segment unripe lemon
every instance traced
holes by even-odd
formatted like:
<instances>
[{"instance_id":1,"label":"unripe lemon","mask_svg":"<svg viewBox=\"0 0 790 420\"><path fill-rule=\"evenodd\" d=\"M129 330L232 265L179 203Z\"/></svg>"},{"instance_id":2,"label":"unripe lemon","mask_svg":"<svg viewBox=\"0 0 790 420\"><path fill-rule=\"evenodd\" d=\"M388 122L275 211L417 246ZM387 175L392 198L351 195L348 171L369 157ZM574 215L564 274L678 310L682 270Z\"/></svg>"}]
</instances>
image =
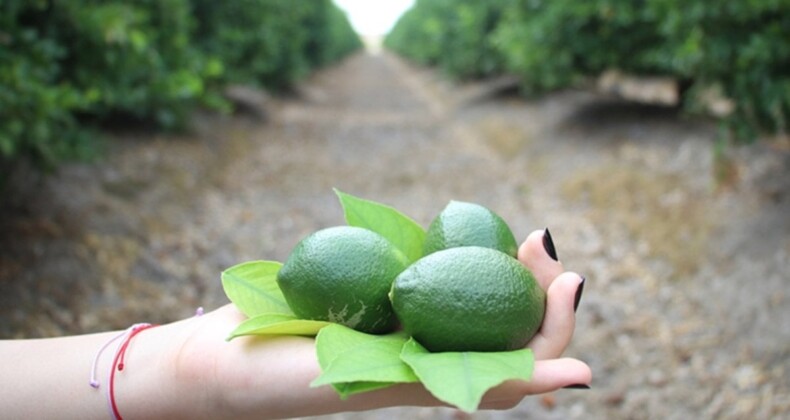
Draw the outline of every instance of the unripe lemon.
<instances>
[{"instance_id":1,"label":"unripe lemon","mask_svg":"<svg viewBox=\"0 0 790 420\"><path fill-rule=\"evenodd\" d=\"M517 260L497 250L477 246L453 248L436 252L420 259L410 266L395 279L390 295L393 307L404 330L427 349L433 352L452 351L507 351L524 347L540 328L544 316L546 295L535 279L532 273Z\"/></svg>"},{"instance_id":2,"label":"unripe lemon","mask_svg":"<svg viewBox=\"0 0 790 420\"><path fill-rule=\"evenodd\" d=\"M408 260L404 254L382 236L367 229L347 226L338 226L317 231L301 241L293 250L278 273L277 282L289 306L299 318L321 320L342 324L362 332L381 333L392 331L398 323L387 296L394 278L408 266Z\"/></svg>"},{"instance_id":3,"label":"unripe lemon","mask_svg":"<svg viewBox=\"0 0 790 420\"><path fill-rule=\"evenodd\" d=\"M424 255L445 249L464 246L478 246L496 249L515 258L517 251L517 243L512 231L501 217L485 207L477 204L458 201L451 201L431 223L427 231L424 246Z\"/></svg>"}]
</instances>

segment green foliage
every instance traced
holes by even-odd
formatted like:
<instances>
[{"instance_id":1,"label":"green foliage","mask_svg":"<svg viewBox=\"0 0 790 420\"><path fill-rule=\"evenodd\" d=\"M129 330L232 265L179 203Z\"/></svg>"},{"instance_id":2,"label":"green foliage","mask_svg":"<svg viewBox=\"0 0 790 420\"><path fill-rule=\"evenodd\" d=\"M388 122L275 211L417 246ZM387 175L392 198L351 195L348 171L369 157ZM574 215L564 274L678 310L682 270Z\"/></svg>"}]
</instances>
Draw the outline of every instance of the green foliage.
<instances>
[{"instance_id":1,"label":"green foliage","mask_svg":"<svg viewBox=\"0 0 790 420\"><path fill-rule=\"evenodd\" d=\"M152 122L164 129L181 129L198 106L224 107L219 94L221 87L228 83L254 83L270 89L281 89L293 83L314 69L339 59L362 45L344 14L329 0L290 1L284 0L244 0L225 2L201 0L139 0L132 2L117 0L4 0L0 5L0 148L0 162L27 159L50 167L60 160L95 155L97 138L92 127L120 117L125 120Z\"/></svg>"},{"instance_id":2,"label":"green foliage","mask_svg":"<svg viewBox=\"0 0 790 420\"><path fill-rule=\"evenodd\" d=\"M225 2L210 0L192 0L197 26L195 41L202 51L221 62L224 70L223 81L233 83L253 83L270 88L280 89L288 87L315 68L335 61L361 47L361 42L342 11L330 1L316 0L295 2L287 0L244 0Z\"/></svg>"},{"instance_id":3,"label":"green foliage","mask_svg":"<svg viewBox=\"0 0 790 420\"><path fill-rule=\"evenodd\" d=\"M662 16L659 30L666 43L657 48L665 60L671 61L674 74L697 81L699 86L719 86L726 96L736 101L736 110L723 122L739 139L752 139L763 130L771 132L787 132L790 113L790 6L788 0L755 0L721 3L710 0L689 4L676 0L652 0L651 5L657 15Z\"/></svg>"},{"instance_id":4,"label":"green foliage","mask_svg":"<svg viewBox=\"0 0 790 420\"><path fill-rule=\"evenodd\" d=\"M320 37L322 46L320 50L323 54L323 61L318 64L324 65L328 63L334 62L358 50L363 47L362 41L351 25L349 20L345 13L332 2L329 4L326 16L328 28L325 35Z\"/></svg>"},{"instance_id":5,"label":"green foliage","mask_svg":"<svg viewBox=\"0 0 790 420\"><path fill-rule=\"evenodd\" d=\"M59 79L74 85L88 101L82 112L92 118L102 120L115 115L126 115L136 119L153 121L166 128L175 128L183 125L188 114L204 94L204 62L199 52L190 47L191 22L189 1L185 0L140 0L133 2L120 2L96 0L76 0L55 3L47 26L53 39L61 40L69 50L62 63Z\"/></svg>"},{"instance_id":6,"label":"green foliage","mask_svg":"<svg viewBox=\"0 0 790 420\"><path fill-rule=\"evenodd\" d=\"M424 229L415 221L392 207L353 196L334 189L343 208L345 217L348 225L368 229L377 233L389 241L405 255L412 263L423 256L423 246L426 234Z\"/></svg>"},{"instance_id":7,"label":"green foliage","mask_svg":"<svg viewBox=\"0 0 790 420\"><path fill-rule=\"evenodd\" d=\"M400 360L400 352L409 338L406 334L399 332L383 335L375 335L363 333L338 324L333 324L321 329L316 338L316 353L323 373L311 383L311 387L331 385L343 399L353 394L389 386L398 383L409 383L419 381L409 367Z\"/></svg>"},{"instance_id":8,"label":"green foliage","mask_svg":"<svg viewBox=\"0 0 790 420\"><path fill-rule=\"evenodd\" d=\"M47 35L48 28L42 22L49 13L46 2L8 1L0 4L0 114L0 161L8 161L17 156L25 156L47 166L64 157L85 157L90 154L91 147L87 145L87 132L80 130L72 112L83 109L88 101L83 92L71 84L59 81L60 63L69 52L62 42Z\"/></svg>"},{"instance_id":9,"label":"green foliage","mask_svg":"<svg viewBox=\"0 0 790 420\"><path fill-rule=\"evenodd\" d=\"M596 75L610 67L637 73L665 73L662 63L652 60L651 48L661 42L656 27L654 15L639 1L593 0L582 2L570 0L560 0L548 2L524 0L516 0L509 3L504 13L506 17L492 36L506 61L506 68L521 77L524 90L528 93L538 93L571 85L588 75Z\"/></svg>"},{"instance_id":10,"label":"green foliage","mask_svg":"<svg viewBox=\"0 0 790 420\"><path fill-rule=\"evenodd\" d=\"M221 274L221 281L224 292L243 314L251 318L259 315L268 313L293 315L276 282L276 275L282 267L282 263L271 261L252 261L238 264L225 270Z\"/></svg>"},{"instance_id":11,"label":"green foliage","mask_svg":"<svg viewBox=\"0 0 790 420\"><path fill-rule=\"evenodd\" d=\"M477 410L484 394L492 388L509 380L520 380L526 382L531 381L534 368L534 352L528 348L509 351L493 352L430 352L412 338L402 347L401 360L411 367L423 386L438 399L469 413Z\"/></svg>"},{"instance_id":12,"label":"green foliage","mask_svg":"<svg viewBox=\"0 0 790 420\"><path fill-rule=\"evenodd\" d=\"M681 82L686 103L694 105L696 93L712 86L719 88L736 103L736 110L723 121L740 138L753 138L761 131L786 132L790 108L790 3L786 0L753 0L736 2L663 0L504 0L493 2L478 2L439 0L418 0L414 7L401 18L385 41L385 45L408 58L424 64L436 65L456 77L484 75L494 72L508 72L520 76L523 90L528 94L537 94L574 85L583 79L613 68L636 74L673 76ZM466 17L474 9L474 18Z\"/></svg>"},{"instance_id":13,"label":"green foliage","mask_svg":"<svg viewBox=\"0 0 790 420\"><path fill-rule=\"evenodd\" d=\"M471 0L418 0L413 8L407 11L385 40L385 46L420 63L439 66L450 76L462 78L473 78L486 76L501 70L501 58L499 52L494 48L488 35L497 25L501 18L504 1L500 0L482 2Z\"/></svg>"},{"instance_id":14,"label":"green foliage","mask_svg":"<svg viewBox=\"0 0 790 420\"><path fill-rule=\"evenodd\" d=\"M294 315L271 313L265 313L245 320L234 329L229 335L228 340L243 336L258 335L293 335L314 336L323 328L331 324L326 321L322 321L307 319L301 319Z\"/></svg>"}]
</instances>

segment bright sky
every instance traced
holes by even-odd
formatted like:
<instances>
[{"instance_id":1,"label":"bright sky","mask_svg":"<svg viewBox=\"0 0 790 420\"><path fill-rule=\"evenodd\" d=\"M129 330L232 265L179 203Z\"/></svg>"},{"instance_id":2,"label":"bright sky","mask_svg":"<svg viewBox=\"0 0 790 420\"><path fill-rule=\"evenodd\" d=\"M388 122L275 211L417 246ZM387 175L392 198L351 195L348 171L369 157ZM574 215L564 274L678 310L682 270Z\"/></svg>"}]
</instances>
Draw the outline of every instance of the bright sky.
<instances>
[{"instance_id":1,"label":"bright sky","mask_svg":"<svg viewBox=\"0 0 790 420\"><path fill-rule=\"evenodd\" d=\"M413 5L414 0L334 0L339 7L345 10L352 25L357 32L362 35L382 35L387 33L402 14Z\"/></svg>"}]
</instances>

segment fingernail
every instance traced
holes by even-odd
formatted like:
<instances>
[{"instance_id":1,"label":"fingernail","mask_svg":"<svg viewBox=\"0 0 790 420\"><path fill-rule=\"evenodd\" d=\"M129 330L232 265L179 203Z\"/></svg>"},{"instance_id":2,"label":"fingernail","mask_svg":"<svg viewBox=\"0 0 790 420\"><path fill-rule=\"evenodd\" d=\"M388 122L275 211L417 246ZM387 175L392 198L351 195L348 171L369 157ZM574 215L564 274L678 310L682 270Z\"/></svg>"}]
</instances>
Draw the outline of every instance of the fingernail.
<instances>
[{"instance_id":1,"label":"fingernail","mask_svg":"<svg viewBox=\"0 0 790 420\"><path fill-rule=\"evenodd\" d=\"M574 307L574 311L575 313L577 309L581 299L586 279L584 276L581 276L581 281L578 286L575 294Z\"/></svg>"},{"instance_id":2,"label":"fingernail","mask_svg":"<svg viewBox=\"0 0 790 420\"><path fill-rule=\"evenodd\" d=\"M545 228L543 238L542 240L544 248L547 253L553 260L558 261L556 250L550 233L548 228Z\"/></svg>"},{"instance_id":3,"label":"fingernail","mask_svg":"<svg viewBox=\"0 0 790 420\"><path fill-rule=\"evenodd\" d=\"M564 389L591 389L590 385L584 384L573 384L571 385L569 385L562 388Z\"/></svg>"}]
</instances>

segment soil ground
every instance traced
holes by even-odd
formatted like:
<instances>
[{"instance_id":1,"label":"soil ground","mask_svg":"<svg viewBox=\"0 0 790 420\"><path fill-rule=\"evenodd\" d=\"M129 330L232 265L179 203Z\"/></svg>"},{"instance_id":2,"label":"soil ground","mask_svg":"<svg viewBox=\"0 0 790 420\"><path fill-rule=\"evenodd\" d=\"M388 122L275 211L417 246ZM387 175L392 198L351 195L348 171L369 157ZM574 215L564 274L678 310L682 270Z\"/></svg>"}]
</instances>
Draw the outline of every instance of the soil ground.
<instances>
[{"instance_id":1,"label":"soil ground","mask_svg":"<svg viewBox=\"0 0 790 420\"><path fill-rule=\"evenodd\" d=\"M133 131L115 135L101 163L66 165L54 177L16 174L0 211L0 338L53 336L127 327L133 321L165 322L191 315L197 306L213 309L227 302L220 288L219 272L235 263L255 259L284 260L296 242L312 231L344 222L332 188L392 205L426 226L450 199L478 202L501 214L521 239L533 230L549 226L565 267L588 278L578 312L578 327L568 355L588 362L595 373L591 390L566 390L526 399L517 408L503 412L485 411L466 416L451 409L398 408L328 417L335 419L386 418L564 419L575 418L672 419L705 418L787 418L790 414L790 193L790 147L778 140L715 151L716 124L688 118L671 108L635 104L587 91L565 91L532 101L497 92L484 83L456 86L429 70L415 68L390 55L359 54L306 80L296 97L269 100L267 121L244 116L199 115L191 133L177 136Z\"/></svg>"}]
</instances>

